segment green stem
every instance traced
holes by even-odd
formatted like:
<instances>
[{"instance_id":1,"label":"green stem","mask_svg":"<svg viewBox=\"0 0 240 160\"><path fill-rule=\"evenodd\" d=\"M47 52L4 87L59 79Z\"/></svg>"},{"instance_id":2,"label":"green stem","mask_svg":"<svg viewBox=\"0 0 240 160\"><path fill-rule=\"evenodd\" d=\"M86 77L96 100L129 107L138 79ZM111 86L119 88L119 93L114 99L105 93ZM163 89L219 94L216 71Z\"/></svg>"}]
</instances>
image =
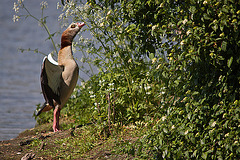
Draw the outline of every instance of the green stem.
<instances>
[{"instance_id":1,"label":"green stem","mask_svg":"<svg viewBox=\"0 0 240 160\"><path fill-rule=\"evenodd\" d=\"M22 4L24 9L25 9L29 16L31 17L42 24L44 28L47 32L49 36L49 38L50 38L53 45L55 51L58 56L58 51L57 50L54 42L51 34L47 26L42 20L43 18L40 20L38 19L30 13L30 11L26 8L24 4ZM43 13L42 11L42 15L43 17Z\"/></svg>"},{"instance_id":2,"label":"green stem","mask_svg":"<svg viewBox=\"0 0 240 160\"><path fill-rule=\"evenodd\" d=\"M130 80L132 80L132 78L130 70L128 67L128 65L126 68L129 73L129 77L128 79L127 73L124 67L123 69L125 76L125 77L127 81L128 87L130 91L131 95L132 93L132 88L130 84ZM117 44L115 42L110 35L105 33L101 28L98 28L99 30L107 36L109 37L109 38L112 42L118 51L120 54L121 52L121 51ZM107 48L102 41L97 35L97 33L93 32L92 32L98 40L102 45L104 48L104 49L108 49ZM135 104L134 99L132 99L132 103L134 107ZM119 53L119 57L122 62L123 62L123 60L121 56L120 55ZM93 21L92 23L94 23L96 25Z\"/></svg>"},{"instance_id":3,"label":"green stem","mask_svg":"<svg viewBox=\"0 0 240 160\"><path fill-rule=\"evenodd\" d=\"M56 53L56 55L58 55L58 51L57 50L54 42L51 34L50 33L50 32L46 24L41 22L48 34L50 38L53 45L54 49Z\"/></svg>"}]
</instances>

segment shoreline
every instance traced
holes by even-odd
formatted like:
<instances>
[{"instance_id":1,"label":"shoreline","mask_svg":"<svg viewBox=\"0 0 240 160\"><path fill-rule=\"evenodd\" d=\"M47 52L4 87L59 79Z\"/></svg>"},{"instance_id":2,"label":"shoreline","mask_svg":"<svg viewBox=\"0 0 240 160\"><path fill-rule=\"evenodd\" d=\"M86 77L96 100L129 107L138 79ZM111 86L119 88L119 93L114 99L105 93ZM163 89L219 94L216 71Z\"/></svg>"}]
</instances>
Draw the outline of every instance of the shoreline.
<instances>
[{"instance_id":1,"label":"shoreline","mask_svg":"<svg viewBox=\"0 0 240 160\"><path fill-rule=\"evenodd\" d=\"M130 128L132 127L127 127L122 131L120 133L116 133L107 138L102 135L97 130L94 125L91 124L77 127L64 130L57 132L53 133L51 123L45 124L39 125L34 128L28 129L22 132L15 138L7 140L0 141L0 159L8 160L13 159L20 159L27 156L35 159L42 159L46 160L57 159L133 159L135 158L127 154L121 153L121 147L117 146L125 139L135 142L138 138L136 133L140 133L135 129ZM64 121L61 123L70 123L65 121Z\"/></svg>"}]
</instances>

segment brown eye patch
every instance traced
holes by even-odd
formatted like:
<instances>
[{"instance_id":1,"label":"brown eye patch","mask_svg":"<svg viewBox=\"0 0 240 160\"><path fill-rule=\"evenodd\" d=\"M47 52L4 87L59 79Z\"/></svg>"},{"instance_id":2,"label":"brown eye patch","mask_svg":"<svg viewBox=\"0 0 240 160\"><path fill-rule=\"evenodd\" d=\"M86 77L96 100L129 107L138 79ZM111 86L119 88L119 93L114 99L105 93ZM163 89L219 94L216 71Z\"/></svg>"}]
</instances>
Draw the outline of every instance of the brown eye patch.
<instances>
[{"instance_id":1,"label":"brown eye patch","mask_svg":"<svg viewBox=\"0 0 240 160\"><path fill-rule=\"evenodd\" d=\"M75 28L76 26L76 24L72 24L71 27L71 28Z\"/></svg>"}]
</instances>

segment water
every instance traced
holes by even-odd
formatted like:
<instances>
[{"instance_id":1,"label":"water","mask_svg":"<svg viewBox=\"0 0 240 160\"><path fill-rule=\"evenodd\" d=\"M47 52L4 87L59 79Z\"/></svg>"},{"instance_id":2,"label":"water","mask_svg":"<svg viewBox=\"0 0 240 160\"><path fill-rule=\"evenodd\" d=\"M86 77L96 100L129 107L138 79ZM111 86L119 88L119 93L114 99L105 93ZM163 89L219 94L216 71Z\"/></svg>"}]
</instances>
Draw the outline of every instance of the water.
<instances>
[{"instance_id":1,"label":"water","mask_svg":"<svg viewBox=\"0 0 240 160\"><path fill-rule=\"evenodd\" d=\"M23 18L18 22L13 23L12 18L14 14L13 7L13 3L18 0L0 0L0 50L1 48L0 55L0 140L7 140L16 137L20 132L35 126L35 120L31 117L36 108L36 104L43 103L44 100L41 94L40 83L39 77L42 60L44 56L40 54L36 54L28 52L24 53L17 52L17 48L30 48L34 49L38 48L45 53L49 53L53 48L50 41L44 41L48 37L43 28L39 27L36 21L29 18L25 20ZM50 31L53 32L60 28L57 20L60 11L56 9L56 0L48 0L48 4L47 15L49 16L47 20ZM37 16L41 14L40 5L41 0L24 0L25 4L33 14ZM55 41L59 43L61 37L56 37Z\"/></svg>"}]
</instances>

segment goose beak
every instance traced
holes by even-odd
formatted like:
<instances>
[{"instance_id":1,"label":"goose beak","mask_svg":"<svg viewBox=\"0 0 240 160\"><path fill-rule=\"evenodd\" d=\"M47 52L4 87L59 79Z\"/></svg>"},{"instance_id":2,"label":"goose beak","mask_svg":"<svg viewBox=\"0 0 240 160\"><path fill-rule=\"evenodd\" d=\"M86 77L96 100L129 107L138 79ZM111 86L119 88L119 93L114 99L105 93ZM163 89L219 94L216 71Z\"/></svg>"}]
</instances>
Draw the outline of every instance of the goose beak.
<instances>
[{"instance_id":1,"label":"goose beak","mask_svg":"<svg viewBox=\"0 0 240 160\"><path fill-rule=\"evenodd\" d=\"M86 24L83 22L81 23L77 23L78 27L81 28Z\"/></svg>"}]
</instances>

